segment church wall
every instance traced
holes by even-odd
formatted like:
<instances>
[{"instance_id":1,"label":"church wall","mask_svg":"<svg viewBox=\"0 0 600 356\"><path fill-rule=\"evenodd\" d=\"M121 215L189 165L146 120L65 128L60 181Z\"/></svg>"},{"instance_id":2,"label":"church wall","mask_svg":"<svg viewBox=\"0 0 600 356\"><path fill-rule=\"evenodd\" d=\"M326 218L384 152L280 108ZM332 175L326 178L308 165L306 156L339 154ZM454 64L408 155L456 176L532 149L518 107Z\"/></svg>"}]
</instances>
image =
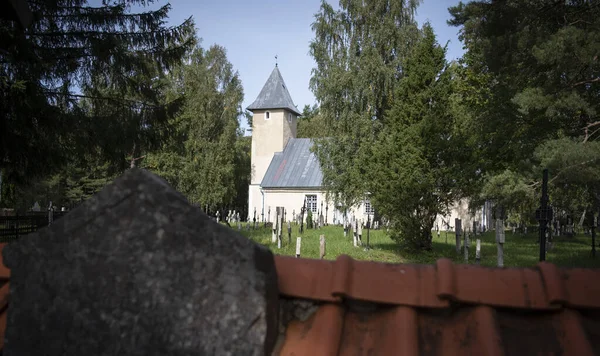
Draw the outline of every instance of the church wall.
<instances>
[{"instance_id":1,"label":"church wall","mask_svg":"<svg viewBox=\"0 0 600 356\"><path fill-rule=\"evenodd\" d=\"M455 224L455 219L457 218L461 219L461 224L464 230L465 227L470 231L473 227L473 221L479 221L480 226L486 223L486 220L483 213L482 208L477 209L473 215L469 213L468 208L469 208L467 200L460 200L451 206L449 214L445 215L437 215L433 228L435 231L438 226L441 231L448 230L446 224L448 221L450 225L450 230L454 230Z\"/></svg>"},{"instance_id":2,"label":"church wall","mask_svg":"<svg viewBox=\"0 0 600 356\"><path fill-rule=\"evenodd\" d=\"M284 121L284 110L268 110L270 113L270 119L265 121L265 110L258 110L254 112L252 130L252 142L251 155L252 173L251 184L260 184L272 159L274 153L283 151L284 145L287 141L282 134Z\"/></svg>"},{"instance_id":3,"label":"church wall","mask_svg":"<svg viewBox=\"0 0 600 356\"><path fill-rule=\"evenodd\" d=\"M260 221L260 217L262 204L262 197L261 190L259 185L250 185L249 187L248 217L248 221L252 221L254 214L256 208L256 217L257 221Z\"/></svg>"},{"instance_id":4,"label":"church wall","mask_svg":"<svg viewBox=\"0 0 600 356\"><path fill-rule=\"evenodd\" d=\"M306 195L316 195L317 201L317 211L321 210L321 202L323 202L323 216L327 215L327 223L330 224L341 224L343 220L343 212L336 210L332 202L326 202L326 195L325 191L313 190L277 189L264 189L265 201L265 219L267 219L267 213L270 206L271 210L270 220L273 221L273 214L276 206L283 206L288 212L286 219L291 220L294 212L299 214ZM366 222L367 218L363 204L348 211L348 219L353 218ZM316 213L312 213L316 220ZM328 206L327 214L325 210ZM259 212L261 211L257 208Z\"/></svg>"}]
</instances>

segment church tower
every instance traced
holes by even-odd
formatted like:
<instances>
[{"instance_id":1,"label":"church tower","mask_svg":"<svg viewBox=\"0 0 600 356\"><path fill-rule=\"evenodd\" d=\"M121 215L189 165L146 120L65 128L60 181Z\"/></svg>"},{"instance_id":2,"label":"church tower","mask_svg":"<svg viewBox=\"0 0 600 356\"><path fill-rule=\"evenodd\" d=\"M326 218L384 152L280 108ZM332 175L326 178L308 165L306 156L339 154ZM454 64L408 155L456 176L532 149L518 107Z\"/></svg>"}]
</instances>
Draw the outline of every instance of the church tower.
<instances>
[{"instance_id":1,"label":"church tower","mask_svg":"<svg viewBox=\"0 0 600 356\"><path fill-rule=\"evenodd\" d=\"M249 190L249 203L248 210L250 218L252 219L256 207L257 221L261 218L261 213L267 214L263 209L260 185L272 159L275 153L283 151L290 138L296 138L297 118L301 114L294 104L279 70L276 65L257 98L247 109L253 113L252 125L251 172L251 180Z\"/></svg>"}]
</instances>

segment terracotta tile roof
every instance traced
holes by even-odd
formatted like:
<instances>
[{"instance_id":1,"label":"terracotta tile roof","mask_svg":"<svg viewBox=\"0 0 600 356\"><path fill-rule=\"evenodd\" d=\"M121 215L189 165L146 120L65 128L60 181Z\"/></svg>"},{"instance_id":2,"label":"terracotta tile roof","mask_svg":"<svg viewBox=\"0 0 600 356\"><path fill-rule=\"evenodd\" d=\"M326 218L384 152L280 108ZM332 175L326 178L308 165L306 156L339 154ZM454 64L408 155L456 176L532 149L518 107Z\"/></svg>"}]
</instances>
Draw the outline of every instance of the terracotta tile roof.
<instances>
[{"instance_id":1,"label":"terracotta tile roof","mask_svg":"<svg viewBox=\"0 0 600 356\"><path fill-rule=\"evenodd\" d=\"M496 269L465 265L454 265L449 260L441 259L434 265L389 264L354 260L347 256L341 256L335 261L303 259L276 255L275 260L279 281L280 296L288 300L301 300L315 305L314 312L301 320L295 319L287 324L285 338L276 351L280 355L341 355L579 355L600 355L600 269L560 269L550 263L540 263L536 268ZM10 272L1 261L4 244L0 244L0 351L3 345L8 299L8 282Z\"/></svg>"},{"instance_id":2,"label":"terracotta tile roof","mask_svg":"<svg viewBox=\"0 0 600 356\"><path fill-rule=\"evenodd\" d=\"M584 269L560 269L549 263L541 263L535 268L496 269L467 265L454 265L450 260L442 259L434 265L389 264L354 260L347 256L340 256L336 261L314 260L277 256L276 265L279 277L280 294L285 297L313 300L319 305L314 314L304 321L294 320L288 324L284 343L279 351L280 355L540 355L600 355L600 270Z\"/></svg>"}]
</instances>

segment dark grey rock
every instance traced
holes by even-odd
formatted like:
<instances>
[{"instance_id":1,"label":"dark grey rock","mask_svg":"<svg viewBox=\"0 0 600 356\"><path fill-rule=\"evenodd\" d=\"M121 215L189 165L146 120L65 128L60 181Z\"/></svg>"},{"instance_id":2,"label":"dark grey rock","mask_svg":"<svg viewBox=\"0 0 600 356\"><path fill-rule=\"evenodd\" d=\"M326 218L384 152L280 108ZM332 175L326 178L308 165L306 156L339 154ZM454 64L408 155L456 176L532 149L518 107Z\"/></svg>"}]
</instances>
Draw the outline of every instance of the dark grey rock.
<instances>
[{"instance_id":1,"label":"dark grey rock","mask_svg":"<svg viewBox=\"0 0 600 356\"><path fill-rule=\"evenodd\" d=\"M21 238L4 249L4 261L11 270L11 296L5 340L4 355L269 355L278 334L278 293L276 270L271 252L213 221L158 177L146 171L134 169L126 173L91 199L47 228Z\"/></svg>"}]
</instances>

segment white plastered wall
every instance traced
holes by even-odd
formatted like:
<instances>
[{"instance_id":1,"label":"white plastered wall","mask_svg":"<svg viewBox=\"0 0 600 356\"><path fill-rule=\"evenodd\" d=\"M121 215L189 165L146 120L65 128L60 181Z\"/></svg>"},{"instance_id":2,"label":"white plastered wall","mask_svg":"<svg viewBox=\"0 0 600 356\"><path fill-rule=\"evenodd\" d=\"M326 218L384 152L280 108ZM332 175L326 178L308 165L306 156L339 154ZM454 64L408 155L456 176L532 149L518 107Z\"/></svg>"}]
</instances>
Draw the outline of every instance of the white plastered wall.
<instances>
[{"instance_id":1,"label":"white plastered wall","mask_svg":"<svg viewBox=\"0 0 600 356\"><path fill-rule=\"evenodd\" d=\"M326 195L325 191L305 189L264 189L265 219L270 218L271 223L274 219L275 207L281 206L285 208L287 212L286 219L288 221L292 220L294 213L298 215L304 203L305 195L317 195L317 211L320 211L322 206L324 219L326 216L328 224L341 224L343 220L343 212L336 210L333 202L326 202ZM356 218L366 224L367 218L364 207L362 204L348 211L348 219ZM315 220L318 218L317 213L312 213ZM272 213L268 216L269 207ZM259 209L256 210L260 213Z\"/></svg>"},{"instance_id":2,"label":"white plastered wall","mask_svg":"<svg viewBox=\"0 0 600 356\"><path fill-rule=\"evenodd\" d=\"M449 214L445 215L437 215L433 228L435 231L439 226L439 230L443 231L448 230L446 223L450 223L450 230L455 230L455 219L461 219L462 228L471 231L473 227L473 221L479 221L479 226L481 226L485 221L483 214L482 208L476 209L474 214L470 214L467 200L461 200L451 205Z\"/></svg>"}]
</instances>

